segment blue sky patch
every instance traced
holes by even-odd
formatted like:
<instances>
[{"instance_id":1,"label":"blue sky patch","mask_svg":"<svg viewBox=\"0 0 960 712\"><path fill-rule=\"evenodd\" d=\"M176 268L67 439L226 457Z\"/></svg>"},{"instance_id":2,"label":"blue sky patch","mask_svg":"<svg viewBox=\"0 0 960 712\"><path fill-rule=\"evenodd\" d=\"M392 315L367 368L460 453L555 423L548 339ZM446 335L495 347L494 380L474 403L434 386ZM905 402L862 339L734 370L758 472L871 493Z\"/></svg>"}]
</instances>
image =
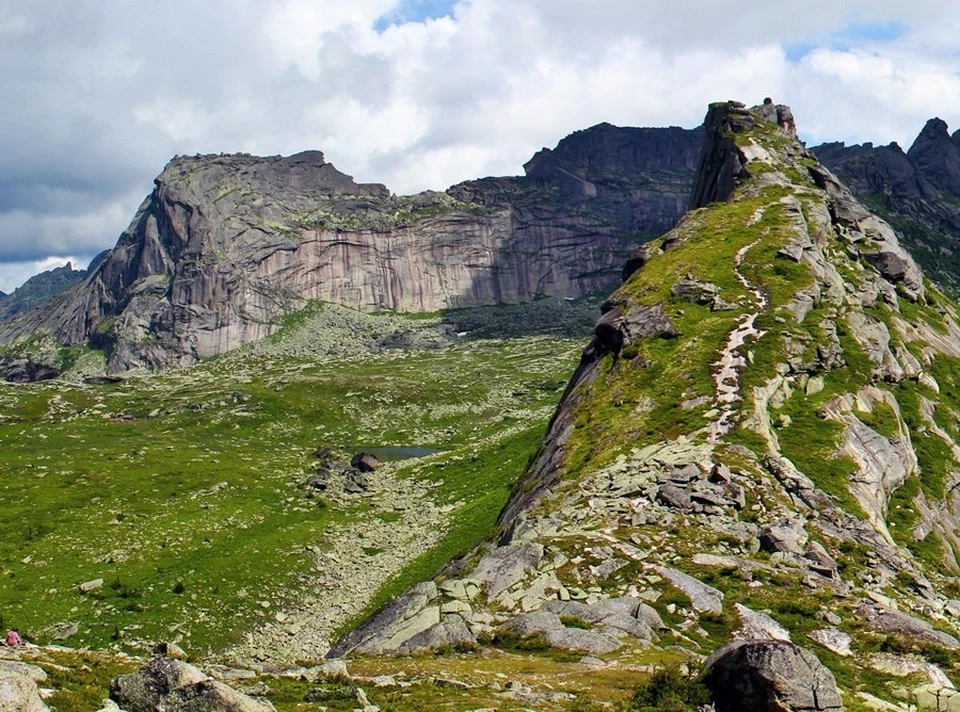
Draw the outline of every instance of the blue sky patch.
<instances>
[{"instance_id":1,"label":"blue sky patch","mask_svg":"<svg viewBox=\"0 0 960 712\"><path fill-rule=\"evenodd\" d=\"M828 35L823 42L809 41L803 41L784 45L784 52L788 61L797 62L814 50L821 47L825 47L835 50L849 50L860 45L890 42L898 39L906 34L909 26L899 22L867 23L851 22Z\"/></svg>"},{"instance_id":2,"label":"blue sky patch","mask_svg":"<svg viewBox=\"0 0 960 712\"><path fill-rule=\"evenodd\" d=\"M854 22L847 25L831 35L828 43L833 49L848 50L862 44L884 43L893 41L903 36L908 29L905 24L897 22L875 23L858 23Z\"/></svg>"},{"instance_id":3,"label":"blue sky patch","mask_svg":"<svg viewBox=\"0 0 960 712\"><path fill-rule=\"evenodd\" d=\"M381 32L393 25L400 25L413 22L423 22L430 19L435 19L452 15L454 6L458 0L402 0L393 11L377 19L374 24L374 28L377 32Z\"/></svg>"}]
</instances>

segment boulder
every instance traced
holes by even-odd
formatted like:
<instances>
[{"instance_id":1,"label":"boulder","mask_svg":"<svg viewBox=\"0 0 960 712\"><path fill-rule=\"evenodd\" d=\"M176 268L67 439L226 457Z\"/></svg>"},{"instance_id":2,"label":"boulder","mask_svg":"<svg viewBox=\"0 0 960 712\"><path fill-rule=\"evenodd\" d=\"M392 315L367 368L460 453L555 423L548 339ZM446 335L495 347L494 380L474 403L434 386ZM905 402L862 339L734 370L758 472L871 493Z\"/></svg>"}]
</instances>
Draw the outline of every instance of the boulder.
<instances>
[{"instance_id":1,"label":"boulder","mask_svg":"<svg viewBox=\"0 0 960 712\"><path fill-rule=\"evenodd\" d=\"M671 288L671 295L680 300L702 305L709 305L719 296L720 288L715 284L687 278L676 282Z\"/></svg>"},{"instance_id":2,"label":"boulder","mask_svg":"<svg viewBox=\"0 0 960 712\"><path fill-rule=\"evenodd\" d=\"M843 711L843 704L832 673L810 652L792 643L772 640L747 640L730 643L715 651L707 660L704 667L704 682L712 693L716 712L810 712Z\"/></svg>"},{"instance_id":3,"label":"boulder","mask_svg":"<svg viewBox=\"0 0 960 712\"><path fill-rule=\"evenodd\" d=\"M657 500L661 503L671 508L678 509L686 511L692 509L692 502L690 493L674 484L670 483L666 483L659 486L657 492Z\"/></svg>"},{"instance_id":4,"label":"boulder","mask_svg":"<svg viewBox=\"0 0 960 712\"><path fill-rule=\"evenodd\" d=\"M346 474L343 486L344 492L348 494L359 494L368 491L371 486L369 478L360 472L353 471Z\"/></svg>"},{"instance_id":5,"label":"boulder","mask_svg":"<svg viewBox=\"0 0 960 712\"><path fill-rule=\"evenodd\" d=\"M358 453L352 457L350 465L362 472L367 473L372 472L378 468L380 464L379 459L373 455L368 453Z\"/></svg>"},{"instance_id":6,"label":"boulder","mask_svg":"<svg viewBox=\"0 0 960 712\"><path fill-rule=\"evenodd\" d=\"M111 682L110 698L127 712L276 712L269 702L254 699L210 678L193 666L181 661L158 657L152 659L137 673L119 676Z\"/></svg>"},{"instance_id":7,"label":"boulder","mask_svg":"<svg viewBox=\"0 0 960 712\"><path fill-rule=\"evenodd\" d=\"M762 549L769 552L786 552L801 555L805 554L804 545L809 539L802 522L786 518L782 518L764 528L759 536Z\"/></svg>"},{"instance_id":8,"label":"boulder","mask_svg":"<svg viewBox=\"0 0 960 712\"><path fill-rule=\"evenodd\" d=\"M15 672L0 670L0 712L49 712L49 708L42 701L36 684L29 676Z\"/></svg>"}]
</instances>

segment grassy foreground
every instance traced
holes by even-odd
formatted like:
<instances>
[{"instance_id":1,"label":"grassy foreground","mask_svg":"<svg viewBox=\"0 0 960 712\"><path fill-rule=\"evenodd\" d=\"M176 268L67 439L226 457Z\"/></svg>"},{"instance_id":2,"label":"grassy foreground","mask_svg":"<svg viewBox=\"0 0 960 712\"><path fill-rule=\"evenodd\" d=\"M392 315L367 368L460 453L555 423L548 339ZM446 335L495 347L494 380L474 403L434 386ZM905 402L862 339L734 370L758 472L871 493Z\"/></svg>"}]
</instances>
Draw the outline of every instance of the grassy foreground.
<instances>
[{"instance_id":1,"label":"grassy foreground","mask_svg":"<svg viewBox=\"0 0 960 712\"><path fill-rule=\"evenodd\" d=\"M439 453L387 465L389 477L422 479L434 504L448 513L451 526L434 547L416 552L369 605L386 599L488 534L509 490L535 448L582 345L582 340L556 337L531 337L505 340L454 340L433 348L362 350L352 355L308 356L297 350L258 347L188 369L130 377L117 384L92 385L51 382L0 387L0 626L17 626L31 638L44 643L75 627L67 645L100 648L111 646L143 647L159 639L178 639L197 655L222 650L283 608L297 580L310 573L314 555L328 545L323 536L334 526L362 533L365 521L398 521L408 513L373 511L364 495L333 497L307 493L300 485L315 467L314 450L327 446L341 459L368 447L423 447ZM290 326L300 347L311 319ZM85 593L79 585L99 579L104 584Z\"/></svg>"}]
</instances>

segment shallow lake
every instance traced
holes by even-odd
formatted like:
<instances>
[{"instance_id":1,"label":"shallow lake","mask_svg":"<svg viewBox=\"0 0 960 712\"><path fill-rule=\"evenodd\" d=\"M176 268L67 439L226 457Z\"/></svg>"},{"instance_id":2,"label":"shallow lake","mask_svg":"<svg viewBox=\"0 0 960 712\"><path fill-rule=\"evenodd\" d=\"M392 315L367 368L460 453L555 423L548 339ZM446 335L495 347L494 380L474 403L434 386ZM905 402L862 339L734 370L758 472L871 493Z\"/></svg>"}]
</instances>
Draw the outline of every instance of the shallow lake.
<instances>
[{"instance_id":1,"label":"shallow lake","mask_svg":"<svg viewBox=\"0 0 960 712\"><path fill-rule=\"evenodd\" d=\"M355 452L361 452L370 454L382 461L387 461L414 458L423 457L441 452L437 449L414 446L408 447L371 447L357 448Z\"/></svg>"}]
</instances>

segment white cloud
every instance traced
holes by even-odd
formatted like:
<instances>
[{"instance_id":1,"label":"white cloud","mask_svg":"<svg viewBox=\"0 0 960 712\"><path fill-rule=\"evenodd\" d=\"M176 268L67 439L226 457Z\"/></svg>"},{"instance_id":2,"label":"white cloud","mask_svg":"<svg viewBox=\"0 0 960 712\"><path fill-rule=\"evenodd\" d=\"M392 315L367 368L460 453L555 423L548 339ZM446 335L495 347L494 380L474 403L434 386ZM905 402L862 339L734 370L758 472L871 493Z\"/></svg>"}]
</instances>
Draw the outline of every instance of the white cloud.
<instances>
[{"instance_id":1,"label":"white cloud","mask_svg":"<svg viewBox=\"0 0 960 712\"><path fill-rule=\"evenodd\" d=\"M154 5L117 0L50 0L40 3L0 0L0 89L10 110L0 116L0 262L90 252L112 245L167 160L175 153L242 151L269 155L318 148L340 169L362 181L383 182L398 193L436 188L480 175L517 173L532 153L573 131L604 120L623 125L697 125L711 101L734 98L752 103L768 95L793 106L803 136L814 143L834 139L910 143L927 118L935 115L960 124L960 81L956 69L956 42L960 21L940 0L811 0L804 5L711 0L451 0L451 16L374 29L379 18L403 18L401 0L212 0L202 3L180 0ZM868 40L870 25L895 28L886 42ZM788 59L787 47L801 44L811 49L798 59Z\"/></svg>"}]
</instances>

